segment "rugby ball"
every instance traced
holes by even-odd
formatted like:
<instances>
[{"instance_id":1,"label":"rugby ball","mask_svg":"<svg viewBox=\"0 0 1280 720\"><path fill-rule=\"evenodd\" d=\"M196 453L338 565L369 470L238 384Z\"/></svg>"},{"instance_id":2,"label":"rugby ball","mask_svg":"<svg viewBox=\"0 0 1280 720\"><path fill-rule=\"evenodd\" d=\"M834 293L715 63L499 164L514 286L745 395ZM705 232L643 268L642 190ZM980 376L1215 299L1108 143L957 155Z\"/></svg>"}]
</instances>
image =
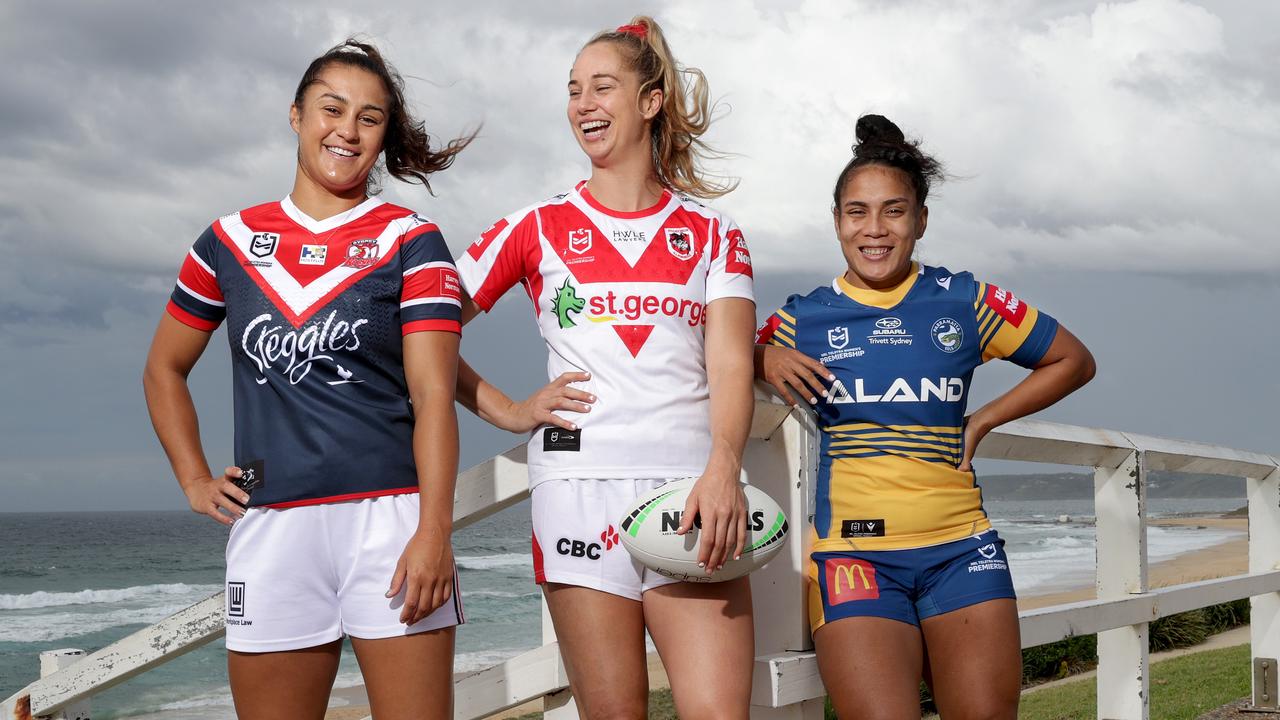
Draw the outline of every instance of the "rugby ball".
<instances>
[{"instance_id":1,"label":"rugby ball","mask_svg":"<svg viewBox=\"0 0 1280 720\"><path fill-rule=\"evenodd\" d=\"M787 518L778 505L767 493L749 485L743 485L748 507L746 543L740 559L727 559L722 569L708 575L698 565L700 531L697 524L685 535L676 535L688 496L697 479L685 479L668 483L642 496L635 501L619 524L622 544L633 557L647 567L667 577L686 582L720 582L740 577L763 566L782 549L788 534Z\"/></svg>"}]
</instances>

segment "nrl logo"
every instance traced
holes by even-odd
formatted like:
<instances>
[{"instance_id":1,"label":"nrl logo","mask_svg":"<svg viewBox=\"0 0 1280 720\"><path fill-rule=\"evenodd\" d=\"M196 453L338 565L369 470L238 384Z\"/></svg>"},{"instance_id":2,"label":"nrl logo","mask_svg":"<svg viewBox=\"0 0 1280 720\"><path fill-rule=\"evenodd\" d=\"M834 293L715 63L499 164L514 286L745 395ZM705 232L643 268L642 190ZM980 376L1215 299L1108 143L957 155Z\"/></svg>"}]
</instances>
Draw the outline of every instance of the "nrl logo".
<instances>
[{"instance_id":1,"label":"nrl logo","mask_svg":"<svg viewBox=\"0 0 1280 720\"><path fill-rule=\"evenodd\" d=\"M273 233L255 233L252 237L250 245L250 253L256 257L263 258L270 256L275 252L280 235Z\"/></svg>"},{"instance_id":2,"label":"nrl logo","mask_svg":"<svg viewBox=\"0 0 1280 720\"><path fill-rule=\"evenodd\" d=\"M591 229L581 228L580 229L569 231L568 235L569 245L569 250L576 254L582 254L590 250L592 243L592 233Z\"/></svg>"},{"instance_id":3,"label":"nrl logo","mask_svg":"<svg viewBox=\"0 0 1280 720\"><path fill-rule=\"evenodd\" d=\"M694 254L692 238L692 232L687 228L672 228L666 230L667 247L670 253L679 260L686 261L692 258Z\"/></svg>"},{"instance_id":4,"label":"nrl logo","mask_svg":"<svg viewBox=\"0 0 1280 720\"><path fill-rule=\"evenodd\" d=\"M827 332L829 345L832 349L839 350L845 348L849 340L849 335L848 328L843 326L840 326L829 329Z\"/></svg>"}]
</instances>

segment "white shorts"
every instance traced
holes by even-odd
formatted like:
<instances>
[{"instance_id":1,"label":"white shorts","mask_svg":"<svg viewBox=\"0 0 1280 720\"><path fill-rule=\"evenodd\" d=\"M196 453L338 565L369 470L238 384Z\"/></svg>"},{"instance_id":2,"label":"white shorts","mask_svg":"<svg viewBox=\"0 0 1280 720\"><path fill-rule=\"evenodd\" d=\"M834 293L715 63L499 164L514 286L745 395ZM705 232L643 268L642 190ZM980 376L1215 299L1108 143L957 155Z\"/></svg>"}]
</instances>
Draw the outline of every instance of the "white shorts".
<instances>
[{"instance_id":1,"label":"white shorts","mask_svg":"<svg viewBox=\"0 0 1280 720\"><path fill-rule=\"evenodd\" d=\"M403 548L418 526L419 494L410 493L282 509L252 508L233 525L226 550L226 648L241 652L268 652L294 650L324 644L348 635L369 639L401 636L453 626L464 622L455 568L452 598L426 618L407 627L398 620L406 591L390 599L385 596Z\"/></svg>"},{"instance_id":2,"label":"white shorts","mask_svg":"<svg viewBox=\"0 0 1280 720\"><path fill-rule=\"evenodd\" d=\"M536 583L560 583L590 588L636 600L647 590L676 582L640 564L621 546L617 526L637 497L666 483L669 479L620 480L572 479L545 481L534 487L531 495L534 569Z\"/></svg>"}]
</instances>

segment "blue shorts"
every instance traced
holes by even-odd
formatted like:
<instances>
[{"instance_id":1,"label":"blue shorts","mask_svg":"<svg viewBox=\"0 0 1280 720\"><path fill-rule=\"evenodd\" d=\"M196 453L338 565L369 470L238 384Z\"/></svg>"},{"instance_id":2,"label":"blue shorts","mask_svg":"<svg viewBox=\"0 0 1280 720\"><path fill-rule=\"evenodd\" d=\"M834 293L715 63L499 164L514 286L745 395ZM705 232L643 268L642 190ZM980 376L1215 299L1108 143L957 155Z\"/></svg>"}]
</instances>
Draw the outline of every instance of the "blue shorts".
<instances>
[{"instance_id":1,"label":"blue shorts","mask_svg":"<svg viewBox=\"0 0 1280 720\"><path fill-rule=\"evenodd\" d=\"M811 630L815 631L825 623L849 617L882 617L918 626L923 619L993 599L1016 598L1003 541L993 529L979 535L930 547L897 550L812 552L809 570L809 605Z\"/></svg>"}]
</instances>

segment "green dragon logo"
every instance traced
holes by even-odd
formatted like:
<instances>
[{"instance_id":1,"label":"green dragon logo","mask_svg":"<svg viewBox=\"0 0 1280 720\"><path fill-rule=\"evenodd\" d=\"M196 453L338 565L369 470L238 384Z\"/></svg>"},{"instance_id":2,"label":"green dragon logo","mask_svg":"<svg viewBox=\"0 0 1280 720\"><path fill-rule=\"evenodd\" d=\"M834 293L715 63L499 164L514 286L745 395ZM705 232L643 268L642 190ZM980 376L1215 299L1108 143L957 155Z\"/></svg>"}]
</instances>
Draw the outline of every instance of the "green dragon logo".
<instances>
[{"instance_id":1,"label":"green dragon logo","mask_svg":"<svg viewBox=\"0 0 1280 720\"><path fill-rule=\"evenodd\" d=\"M557 288L551 300L551 307L558 317L560 329L577 326L574 320L570 317L570 313L580 313L585 305L585 300L577 296L575 287L570 283L570 279L566 277L564 284Z\"/></svg>"}]
</instances>

